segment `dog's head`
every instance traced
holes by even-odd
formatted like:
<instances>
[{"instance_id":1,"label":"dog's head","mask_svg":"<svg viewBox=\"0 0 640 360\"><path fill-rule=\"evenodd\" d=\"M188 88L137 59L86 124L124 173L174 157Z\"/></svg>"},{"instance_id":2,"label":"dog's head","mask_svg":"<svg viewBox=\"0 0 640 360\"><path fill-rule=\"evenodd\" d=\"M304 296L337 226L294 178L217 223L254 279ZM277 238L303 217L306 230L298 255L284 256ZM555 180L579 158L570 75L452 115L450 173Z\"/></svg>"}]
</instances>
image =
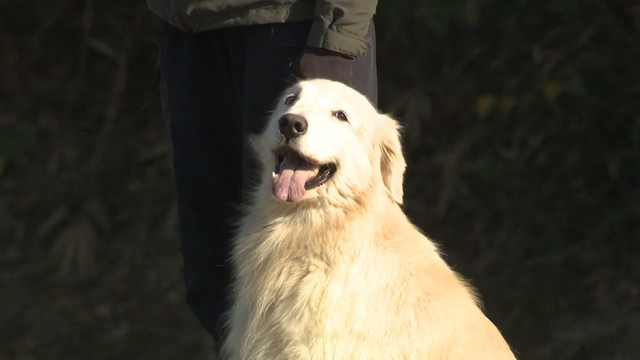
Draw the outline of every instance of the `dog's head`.
<instances>
[{"instance_id":1,"label":"dog's head","mask_svg":"<svg viewBox=\"0 0 640 360\"><path fill-rule=\"evenodd\" d=\"M283 202L299 202L311 199L359 200L372 191L386 191L397 203L402 203L405 163L401 147L397 122L389 117L381 114L358 92L340 83L318 79L303 81L287 89L280 98L264 132L254 139L254 145L264 169L262 181L270 184L274 197Z\"/></svg>"}]
</instances>

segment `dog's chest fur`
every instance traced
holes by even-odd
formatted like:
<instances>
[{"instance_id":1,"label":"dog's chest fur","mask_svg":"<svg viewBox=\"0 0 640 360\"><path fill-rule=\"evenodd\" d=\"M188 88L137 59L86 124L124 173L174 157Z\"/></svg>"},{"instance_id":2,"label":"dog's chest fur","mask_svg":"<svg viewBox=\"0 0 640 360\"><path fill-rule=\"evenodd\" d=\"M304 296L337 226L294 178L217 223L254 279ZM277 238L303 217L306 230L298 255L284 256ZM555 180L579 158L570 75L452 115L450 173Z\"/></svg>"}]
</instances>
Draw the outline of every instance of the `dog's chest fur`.
<instances>
[{"instance_id":1,"label":"dog's chest fur","mask_svg":"<svg viewBox=\"0 0 640 360\"><path fill-rule=\"evenodd\" d=\"M377 346L362 346L369 342L377 342L403 329L395 329L393 324L407 324L402 319L387 316L390 311L401 317L412 315L398 313L410 294L403 291L402 284L407 285L410 280L402 271L395 255L378 242L384 229L384 224L373 224L355 219L345 222L344 218L334 219L305 217L304 213L298 213L294 216L284 216L270 223L253 222L255 232L240 236L237 243L235 262L240 271L237 291L247 317L244 322L245 358L274 358L283 359L332 358L331 353L349 354L355 351L360 357L367 348L378 352L368 358L383 358Z\"/></svg>"},{"instance_id":2,"label":"dog's chest fur","mask_svg":"<svg viewBox=\"0 0 640 360\"><path fill-rule=\"evenodd\" d=\"M369 206L367 216L350 218L311 211L280 212L268 207L259 207L246 218L234 247L234 265L238 272L234 290L234 301L230 321L230 333L225 344L225 351L234 359L322 360L331 359L467 359L479 351L482 359L514 359L497 330L479 309L472 291L443 261L433 243L410 224L399 207L395 206Z\"/></svg>"}]
</instances>

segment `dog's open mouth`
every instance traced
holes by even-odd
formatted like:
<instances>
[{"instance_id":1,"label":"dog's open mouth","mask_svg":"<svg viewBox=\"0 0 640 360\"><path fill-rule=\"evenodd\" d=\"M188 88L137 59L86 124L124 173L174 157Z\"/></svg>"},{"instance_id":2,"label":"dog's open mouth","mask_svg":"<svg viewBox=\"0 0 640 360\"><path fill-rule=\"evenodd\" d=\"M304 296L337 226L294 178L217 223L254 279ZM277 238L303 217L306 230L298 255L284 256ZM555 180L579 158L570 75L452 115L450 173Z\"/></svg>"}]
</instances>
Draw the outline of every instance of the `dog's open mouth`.
<instances>
[{"instance_id":1,"label":"dog's open mouth","mask_svg":"<svg viewBox=\"0 0 640 360\"><path fill-rule=\"evenodd\" d=\"M276 152L276 167L273 176L273 193L279 200L283 201L294 202L300 200L306 191L313 189L326 183L335 173L337 168L335 164L331 163L327 164L320 164L313 160L304 157L297 152L289 148L284 148Z\"/></svg>"}]
</instances>

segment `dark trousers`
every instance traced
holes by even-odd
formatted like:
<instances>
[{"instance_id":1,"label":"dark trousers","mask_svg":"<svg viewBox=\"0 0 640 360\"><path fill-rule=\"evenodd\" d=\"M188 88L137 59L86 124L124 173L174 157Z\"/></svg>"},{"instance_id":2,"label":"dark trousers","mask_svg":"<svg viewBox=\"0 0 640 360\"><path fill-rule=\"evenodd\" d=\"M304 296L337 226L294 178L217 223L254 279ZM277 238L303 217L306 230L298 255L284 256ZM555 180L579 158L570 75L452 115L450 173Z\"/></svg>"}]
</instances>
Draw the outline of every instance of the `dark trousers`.
<instances>
[{"instance_id":1,"label":"dark trousers","mask_svg":"<svg viewBox=\"0 0 640 360\"><path fill-rule=\"evenodd\" d=\"M310 22L291 23L230 28L197 33L184 33L166 24L160 40L161 89L163 101L163 108L173 145L173 163L178 199L181 245L184 262L184 277L188 303L201 323L214 338L219 339L222 314L226 310L227 293L230 283L229 249L246 182L256 170L244 140L248 134L260 132L266 123L268 112L275 100L288 84L291 65L299 55L306 41ZM355 59L353 69L353 87L377 104L377 83L375 61L375 34L372 25L368 35L371 47L368 55Z\"/></svg>"}]
</instances>

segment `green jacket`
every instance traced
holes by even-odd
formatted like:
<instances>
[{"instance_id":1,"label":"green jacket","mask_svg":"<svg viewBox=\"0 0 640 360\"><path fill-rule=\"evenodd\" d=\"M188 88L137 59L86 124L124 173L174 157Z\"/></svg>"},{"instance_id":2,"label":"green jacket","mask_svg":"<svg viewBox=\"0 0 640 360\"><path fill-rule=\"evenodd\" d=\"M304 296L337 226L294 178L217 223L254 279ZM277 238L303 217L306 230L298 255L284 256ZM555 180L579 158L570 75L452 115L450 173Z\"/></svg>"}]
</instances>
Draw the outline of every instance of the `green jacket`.
<instances>
[{"instance_id":1,"label":"green jacket","mask_svg":"<svg viewBox=\"0 0 640 360\"><path fill-rule=\"evenodd\" d=\"M229 0L147 0L149 8L161 18L176 27L186 32L198 32L227 27L313 20L307 42L307 46L323 48L351 56L360 56L366 53L368 46L364 39L378 2L373 0Z\"/></svg>"}]
</instances>

